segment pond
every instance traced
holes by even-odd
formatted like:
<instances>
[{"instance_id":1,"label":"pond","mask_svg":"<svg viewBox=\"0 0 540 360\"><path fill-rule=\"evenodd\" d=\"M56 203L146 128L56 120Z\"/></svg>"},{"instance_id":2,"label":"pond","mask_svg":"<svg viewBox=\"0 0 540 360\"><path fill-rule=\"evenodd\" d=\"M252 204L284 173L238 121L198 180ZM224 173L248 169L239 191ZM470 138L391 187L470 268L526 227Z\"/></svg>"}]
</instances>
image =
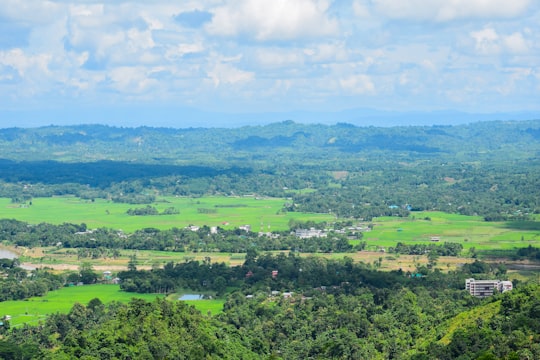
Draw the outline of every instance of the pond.
<instances>
[{"instance_id":1,"label":"pond","mask_svg":"<svg viewBox=\"0 0 540 360\"><path fill-rule=\"evenodd\" d=\"M7 259L13 259L18 257L16 253L3 249L0 248L0 259L4 258Z\"/></svg>"},{"instance_id":2,"label":"pond","mask_svg":"<svg viewBox=\"0 0 540 360\"><path fill-rule=\"evenodd\" d=\"M198 294L184 294L178 299L181 300L199 300L203 299L204 295Z\"/></svg>"}]
</instances>

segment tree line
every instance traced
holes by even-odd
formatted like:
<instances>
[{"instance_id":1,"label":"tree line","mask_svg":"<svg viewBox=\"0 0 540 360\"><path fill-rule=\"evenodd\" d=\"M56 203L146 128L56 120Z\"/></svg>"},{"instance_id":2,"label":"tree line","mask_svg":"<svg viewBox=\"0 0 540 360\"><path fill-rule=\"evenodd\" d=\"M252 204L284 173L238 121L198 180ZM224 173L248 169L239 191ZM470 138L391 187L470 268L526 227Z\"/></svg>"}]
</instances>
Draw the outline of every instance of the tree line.
<instances>
[{"instance_id":1,"label":"tree line","mask_svg":"<svg viewBox=\"0 0 540 360\"><path fill-rule=\"evenodd\" d=\"M101 254L107 257L111 257L112 252L124 249L137 250L153 250L182 252L186 251L201 252L223 252L244 253L250 249L262 251L289 250L301 252L347 252L355 250L350 244L346 234L330 232L327 237L300 239L289 231L275 232L271 234L260 234L239 229L226 229L218 228L216 232L212 232L208 226L202 226L197 230L173 228L168 230L161 230L153 228L145 228L126 235L114 229L100 228L89 231L85 224L66 224L56 225L43 223L31 226L25 222L3 218L0 222L0 237L16 246L34 247L47 246L53 246L70 249L91 249L86 252L90 258L96 254ZM86 254L82 251L80 255Z\"/></svg>"}]
</instances>

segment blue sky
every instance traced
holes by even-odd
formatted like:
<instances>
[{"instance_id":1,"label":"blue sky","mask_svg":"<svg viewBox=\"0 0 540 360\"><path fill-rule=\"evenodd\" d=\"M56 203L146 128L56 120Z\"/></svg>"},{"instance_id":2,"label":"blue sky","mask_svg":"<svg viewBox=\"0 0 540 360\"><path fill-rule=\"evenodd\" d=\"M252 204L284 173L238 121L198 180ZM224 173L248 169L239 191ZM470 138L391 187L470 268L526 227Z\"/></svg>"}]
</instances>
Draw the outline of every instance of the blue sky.
<instances>
[{"instance_id":1,"label":"blue sky","mask_svg":"<svg viewBox=\"0 0 540 360\"><path fill-rule=\"evenodd\" d=\"M358 114L370 109L390 114L404 113L435 113L448 110L467 113L540 114L540 2L533 0L202 0L107 1L82 0L2 0L0 4L0 127L57 124L96 123L169 126L220 125L262 121L318 119L317 114L325 114L335 122L350 120L350 112Z\"/></svg>"}]
</instances>

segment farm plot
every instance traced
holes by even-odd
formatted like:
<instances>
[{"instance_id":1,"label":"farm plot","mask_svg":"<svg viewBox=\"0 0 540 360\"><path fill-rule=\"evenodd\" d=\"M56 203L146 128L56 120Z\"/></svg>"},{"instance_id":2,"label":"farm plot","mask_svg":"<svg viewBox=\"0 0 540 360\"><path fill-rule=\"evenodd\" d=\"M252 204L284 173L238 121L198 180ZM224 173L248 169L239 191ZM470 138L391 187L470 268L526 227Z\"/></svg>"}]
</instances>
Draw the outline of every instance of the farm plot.
<instances>
[{"instance_id":1,"label":"farm plot","mask_svg":"<svg viewBox=\"0 0 540 360\"><path fill-rule=\"evenodd\" d=\"M394 246L398 241L406 244L442 242L454 242L461 243L466 250L474 246L477 250L492 249L507 249L530 246L540 246L540 230L533 229L529 230L516 229L509 227L505 222L485 222L481 217L460 215L437 212L417 212L406 218L388 217L381 217L373 220L373 230L364 234L364 239L371 248L380 248Z\"/></svg>"},{"instance_id":2,"label":"farm plot","mask_svg":"<svg viewBox=\"0 0 540 360\"><path fill-rule=\"evenodd\" d=\"M22 324L36 325L40 320L44 320L46 316L55 313L68 313L75 303L80 303L85 305L94 298L98 298L104 303L115 301L127 303L133 298L139 298L151 301L158 297L162 297L162 295L152 294L141 294L129 293L121 291L119 285L108 285L101 284L97 285L91 285L68 287L53 291L42 297L35 297L22 301L6 301L1 303L1 316L7 315L11 316L10 322L11 326L18 326Z\"/></svg>"},{"instance_id":3,"label":"farm plot","mask_svg":"<svg viewBox=\"0 0 540 360\"><path fill-rule=\"evenodd\" d=\"M179 228L191 225L204 226L219 226L225 228L235 228L246 225L250 225L253 231L275 231L288 229L288 224L291 219L303 221L311 220L317 222L330 221L334 219L332 215L290 212L286 213L280 212L286 200L274 198L238 197L203 197L199 198L167 197L158 198L151 206L158 210L160 214L169 208L173 208L179 213L166 215L132 216L127 213L129 209L143 208L147 205L140 205L117 203L98 198L93 201L67 196L67 197L33 198L31 204L12 204L9 198L0 198L0 218L7 218L20 220L33 224L44 222L53 224L70 223L80 224L84 223L90 228L106 227L130 232L147 227L162 229Z\"/></svg>"}]
</instances>

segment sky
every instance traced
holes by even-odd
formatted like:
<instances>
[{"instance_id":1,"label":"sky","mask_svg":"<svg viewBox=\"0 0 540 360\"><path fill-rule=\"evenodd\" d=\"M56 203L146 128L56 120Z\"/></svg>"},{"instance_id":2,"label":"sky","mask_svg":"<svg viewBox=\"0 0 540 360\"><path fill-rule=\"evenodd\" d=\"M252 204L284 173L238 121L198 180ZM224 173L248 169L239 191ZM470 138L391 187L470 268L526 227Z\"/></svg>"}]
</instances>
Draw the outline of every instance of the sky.
<instances>
[{"instance_id":1,"label":"sky","mask_svg":"<svg viewBox=\"0 0 540 360\"><path fill-rule=\"evenodd\" d=\"M286 120L340 122L369 117L375 125L384 118L392 117L407 122L411 114L433 123L452 114L479 114L485 117L540 117L540 1L530 0L178 0L129 1L60 0L1 0L0 5L0 127L88 123L185 127L201 125L229 125Z\"/></svg>"}]
</instances>

